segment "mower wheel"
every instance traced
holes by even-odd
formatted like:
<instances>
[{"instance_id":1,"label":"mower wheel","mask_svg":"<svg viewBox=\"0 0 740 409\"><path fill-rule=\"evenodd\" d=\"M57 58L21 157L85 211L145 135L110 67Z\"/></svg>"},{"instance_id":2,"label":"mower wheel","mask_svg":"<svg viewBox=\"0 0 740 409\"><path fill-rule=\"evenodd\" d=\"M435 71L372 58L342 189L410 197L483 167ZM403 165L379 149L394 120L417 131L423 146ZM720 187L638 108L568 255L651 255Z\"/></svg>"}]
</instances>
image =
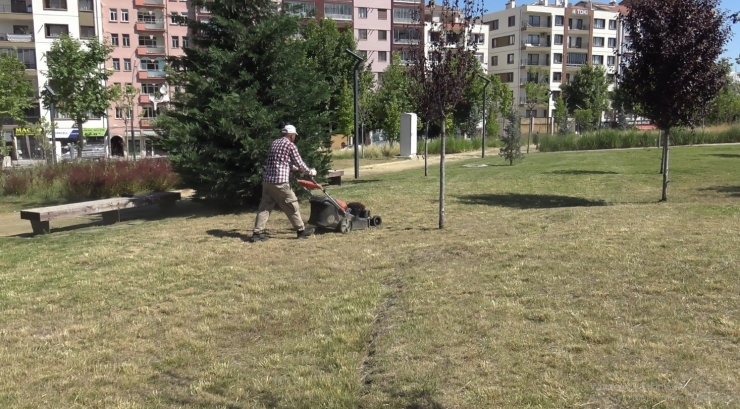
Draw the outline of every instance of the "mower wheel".
<instances>
[{"instance_id":1,"label":"mower wheel","mask_svg":"<svg viewBox=\"0 0 740 409\"><path fill-rule=\"evenodd\" d=\"M345 217L339 224L337 228L340 233L346 234L352 231L352 221L350 217Z\"/></svg>"},{"instance_id":2,"label":"mower wheel","mask_svg":"<svg viewBox=\"0 0 740 409\"><path fill-rule=\"evenodd\" d=\"M370 219L370 225L374 227L380 227L382 223L382 220L380 216L375 216Z\"/></svg>"}]
</instances>

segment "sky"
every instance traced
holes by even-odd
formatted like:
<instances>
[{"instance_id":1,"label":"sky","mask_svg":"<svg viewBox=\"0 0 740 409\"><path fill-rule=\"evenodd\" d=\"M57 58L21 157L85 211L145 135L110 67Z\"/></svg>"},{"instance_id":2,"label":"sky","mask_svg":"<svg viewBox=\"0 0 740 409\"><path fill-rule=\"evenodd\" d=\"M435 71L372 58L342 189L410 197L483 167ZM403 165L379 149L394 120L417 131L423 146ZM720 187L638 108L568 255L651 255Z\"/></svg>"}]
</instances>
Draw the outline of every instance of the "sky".
<instances>
[{"instance_id":1,"label":"sky","mask_svg":"<svg viewBox=\"0 0 740 409\"><path fill-rule=\"evenodd\" d=\"M722 56L730 58L734 65L736 57L740 56L740 23L732 26L733 36L726 47L726 51ZM484 6L487 10L488 13L505 9L505 5L509 0L484 0ZM721 0L721 8L729 10L733 12L740 12L740 0ZM516 5L535 3L536 0L518 0ZM740 72L740 65L735 64L735 70ZM574 3L578 0L569 0ZM603 0L603 2L608 2L608 0Z\"/></svg>"}]
</instances>

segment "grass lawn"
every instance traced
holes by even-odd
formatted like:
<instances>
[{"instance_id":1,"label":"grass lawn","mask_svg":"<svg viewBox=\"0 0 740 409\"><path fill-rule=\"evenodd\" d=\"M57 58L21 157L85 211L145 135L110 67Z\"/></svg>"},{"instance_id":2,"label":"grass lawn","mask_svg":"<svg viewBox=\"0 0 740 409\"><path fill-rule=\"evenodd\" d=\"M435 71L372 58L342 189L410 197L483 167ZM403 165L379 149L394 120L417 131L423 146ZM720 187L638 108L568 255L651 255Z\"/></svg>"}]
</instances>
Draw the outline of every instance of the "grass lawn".
<instances>
[{"instance_id":1,"label":"grass lawn","mask_svg":"<svg viewBox=\"0 0 740 409\"><path fill-rule=\"evenodd\" d=\"M740 403L740 302L740 146L672 148L669 203L660 203L659 150L533 154L511 168L498 158L468 161L490 166L468 169L459 161L448 168L447 230L437 231L437 168L425 180L422 169L370 177L329 190L344 201L360 200L385 220L382 229L323 235L297 242L284 216L274 212L270 224L272 240L252 245L238 239L251 231L253 213L218 215L206 212L140 223L80 229L33 238L3 238L0 246L0 407L121 408L696 408L738 407Z\"/></svg>"}]
</instances>

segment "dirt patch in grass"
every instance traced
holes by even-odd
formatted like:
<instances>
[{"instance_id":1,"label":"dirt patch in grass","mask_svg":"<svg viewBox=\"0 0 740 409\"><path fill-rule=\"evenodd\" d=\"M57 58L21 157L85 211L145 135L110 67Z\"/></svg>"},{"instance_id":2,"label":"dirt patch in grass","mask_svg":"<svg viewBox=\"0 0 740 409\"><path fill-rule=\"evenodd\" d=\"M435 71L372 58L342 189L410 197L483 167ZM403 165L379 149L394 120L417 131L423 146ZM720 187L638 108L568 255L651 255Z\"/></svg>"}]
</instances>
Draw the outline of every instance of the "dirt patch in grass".
<instances>
[{"instance_id":1,"label":"dirt patch in grass","mask_svg":"<svg viewBox=\"0 0 740 409\"><path fill-rule=\"evenodd\" d=\"M416 170L374 176L328 190L339 199L362 202L384 219L384 228L296 240L283 214L274 213L268 225L271 240L256 245L242 242L254 223L253 214L187 213L178 218L151 218L137 224L89 228L32 238L0 238L0 364L3 368L0 396L1 407L63 407L172 408L176 407L305 408L602 407L733 407L739 399L740 370L731 357L740 356L740 312L737 305L740 239L740 201L720 188L736 186L740 168L721 165L728 160L714 154L740 154L740 147L673 148L669 203L660 203L659 150L529 155L519 166L502 166L499 158L450 163L448 178L448 230L436 230L436 172L426 179ZM487 167L465 168L470 163L486 163Z\"/></svg>"}]
</instances>

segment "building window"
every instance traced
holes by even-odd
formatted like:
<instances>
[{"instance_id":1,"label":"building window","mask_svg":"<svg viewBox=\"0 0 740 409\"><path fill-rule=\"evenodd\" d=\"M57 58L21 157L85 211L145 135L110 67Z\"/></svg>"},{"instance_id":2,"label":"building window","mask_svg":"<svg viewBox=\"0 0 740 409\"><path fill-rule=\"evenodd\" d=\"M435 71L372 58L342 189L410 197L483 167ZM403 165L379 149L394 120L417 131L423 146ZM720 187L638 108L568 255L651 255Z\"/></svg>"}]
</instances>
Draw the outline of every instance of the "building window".
<instances>
[{"instance_id":1,"label":"building window","mask_svg":"<svg viewBox=\"0 0 740 409\"><path fill-rule=\"evenodd\" d=\"M615 64L615 56L607 56L607 65L610 66L614 66Z\"/></svg>"},{"instance_id":2,"label":"building window","mask_svg":"<svg viewBox=\"0 0 740 409\"><path fill-rule=\"evenodd\" d=\"M129 22L129 13L127 9L121 9L121 22Z\"/></svg>"},{"instance_id":3,"label":"building window","mask_svg":"<svg viewBox=\"0 0 740 409\"><path fill-rule=\"evenodd\" d=\"M497 19L492 22L492 26L491 29L494 30L498 30L499 28L499 20Z\"/></svg>"},{"instance_id":4,"label":"building window","mask_svg":"<svg viewBox=\"0 0 740 409\"><path fill-rule=\"evenodd\" d=\"M155 95L158 91L158 89L157 84L151 83L142 83L141 86L141 94L146 95Z\"/></svg>"},{"instance_id":5,"label":"building window","mask_svg":"<svg viewBox=\"0 0 740 409\"><path fill-rule=\"evenodd\" d=\"M141 117L144 118L155 118L158 116L159 112L159 108L156 110L154 110L153 106L144 106L143 108L142 106ZM142 87L143 89L143 84Z\"/></svg>"},{"instance_id":6,"label":"building window","mask_svg":"<svg viewBox=\"0 0 740 409\"><path fill-rule=\"evenodd\" d=\"M130 47L130 38L129 34L122 34L122 43L123 47Z\"/></svg>"},{"instance_id":7,"label":"building window","mask_svg":"<svg viewBox=\"0 0 740 409\"><path fill-rule=\"evenodd\" d=\"M71 119L69 115L63 112L56 110L55 113L55 119Z\"/></svg>"},{"instance_id":8,"label":"building window","mask_svg":"<svg viewBox=\"0 0 740 409\"><path fill-rule=\"evenodd\" d=\"M551 93L553 102L554 101L558 101L556 100L560 97L561 91L552 91Z\"/></svg>"},{"instance_id":9,"label":"building window","mask_svg":"<svg viewBox=\"0 0 740 409\"><path fill-rule=\"evenodd\" d=\"M351 4L341 4L325 3L324 8L324 17L333 19L338 20L352 20L352 16L353 12Z\"/></svg>"},{"instance_id":10,"label":"building window","mask_svg":"<svg viewBox=\"0 0 740 409\"><path fill-rule=\"evenodd\" d=\"M117 34L111 34L111 45L116 47L119 46L119 35Z\"/></svg>"},{"instance_id":11,"label":"building window","mask_svg":"<svg viewBox=\"0 0 740 409\"><path fill-rule=\"evenodd\" d=\"M160 71L160 68L158 63L148 58L142 58L140 61L140 70L145 71Z\"/></svg>"},{"instance_id":12,"label":"building window","mask_svg":"<svg viewBox=\"0 0 740 409\"><path fill-rule=\"evenodd\" d=\"M387 60L387 52L385 51L379 51L378 54L378 61L381 62L386 62Z\"/></svg>"},{"instance_id":13,"label":"building window","mask_svg":"<svg viewBox=\"0 0 740 409\"><path fill-rule=\"evenodd\" d=\"M562 64L563 56L563 54L561 53L555 53L553 59L553 63L556 64Z\"/></svg>"},{"instance_id":14,"label":"building window","mask_svg":"<svg viewBox=\"0 0 740 409\"><path fill-rule=\"evenodd\" d=\"M313 13L315 10L315 4L312 2L303 2L287 1L283 3L291 12L291 14L295 15L299 15L305 18L309 13ZM203 11L201 8L201 13L207 13L207 11Z\"/></svg>"},{"instance_id":15,"label":"building window","mask_svg":"<svg viewBox=\"0 0 740 409\"><path fill-rule=\"evenodd\" d=\"M527 57L527 65L539 65L539 54L528 54Z\"/></svg>"},{"instance_id":16,"label":"building window","mask_svg":"<svg viewBox=\"0 0 740 409\"><path fill-rule=\"evenodd\" d=\"M606 27L606 23L605 19L594 19L594 28L597 29L605 29Z\"/></svg>"},{"instance_id":17,"label":"building window","mask_svg":"<svg viewBox=\"0 0 740 409\"><path fill-rule=\"evenodd\" d=\"M507 55L507 64L513 64L514 62L514 54L512 53Z\"/></svg>"},{"instance_id":18,"label":"building window","mask_svg":"<svg viewBox=\"0 0 740 409\"><path fill-rule=\"evenodd\" d=\"M122 119L123 117L123 109L118 107L116 107L115 110L115 119Z\"/></svg>"},{"instance_id":19,"label":"building window","mask_svg":"<svg viewBox=\"0 0 740 409\"><path fill-rule=\"evenodd\" d=\"M553 82L561 82L562 80L562 72L554 72L553 75Z\"/></svg>"},{"instance_id":20,"label":"building window","mask_svg":"<svg viewBox=\"0 0 740 409\"><path fill-rule=\"evenodd\" d=\"M605 58L601 55L593 55L592 60L593 65L603 65L604 59Z\"/></svg>"},{"instance_id":21,"label":"building window","mask_svg":"<svg viewBox=\"0 0 740 409\"><path fill-rule=\"evenodd\" d=\"M387 41L387 31L385 30L379 30L378 33L378 40L381 41Z\"/></svg>"},{"instance_id":22,"label":"building window","mask_svg":"<svg viewBox=\"0 0 740 409\"><path fill-rule=\"evenodd\" d=\"M172 39L172 48L179 48L179 36L173 36Z\"/></svg>"},{"instance_id":23,"label":"building window","mask_svg":"<svg viewBox=\"0 0 740 409\"><path fill-rule=\"evenodd\" d=\"M540 27L540 21L541 23L540 16L538 16L530 15L528 18L528 25L534 27Z\"/></svg>"},{"instance_id":24,"label":"building window","mask_svg":"<svg viewBox=\"0 0 740 409\"><path fill-rule=\"evenodd\" d=\"M508 38L508 45L514 45L515 43L515 35L510 35Z\"/></svg>"},{"instance_id":25,"label":"building window","mask_svg":"<svg viewBox=\"0 0 740 409\"><path fill-rule=\"evenodd\" d=\"M368 17L368 11L367 7L359 7L358 10L358 17L362 19L367 19Z\"/></svg>"},{"instance_id":26,"label":"building window","mask_svg":"<svg viewBox=\"0 0 740 409\"><path fill-rule=\"evenodd\" d=\"M151 48L157 47L157 38L153 36L144 36L140 35L138 40L138 44L140 47L144 47Z\"/></svg>"},{"instance_id":27,"label":"building window","mask_svg":"<svg viewBox=\"0 0 740 409\"><path fill-rule=\"evenodd\" d=\"M118 58L113 58L112 61L113 70L116 71L120 71L120 59Z\"/></svg>"},{"instance_id":28,"label":"building window","mask_svg":"<svg viewBox=\"0 0 740 409\"><path fill-rule=\"evenodd\" d=\"M491 65L494 66L498 66L498 56L492 56L491 59Z\"/></svg>"},{"instance_id":29,"label":"building window","mask_svg":"<svg viewBox=\"0 0 740 409\"><path fill-rule=\"evenodd\" d=\"M57 38L63 34L68 34L68 25L50 24L45 24L45 33L47 38Z\"/></svg>"},{"instance_id":30,"label":"building window","mask_svg":"<svg viewBox=\"0 0 740 409\"><path fill-rule=\"evenodd\" d=\"M398 29L394 29L394 35L393 44L418 44L420 39L419 30L415 29L407 28Z\"/></svg>"},{"instance_id":31,"label":"building window","mask_svg":"<svg viewBox=\"0 0 740 409\"><path fill-rule=\"evenodd\" d=\"M67 4L66 0L44 0L43 4L45 9L63 10L67 10Z\"/></svg>"},{"instance_id":32,"label":"building window","mask_svg":"<svg viewBox=\"0 0 740 409\"><path fill-rule=\"evenodd\" d=\"M361 40L367 40L368 38L368 30L366 29L358 29L358 39Z\"/></svg>"},{"instance_id":33,"label":"building window","mask_svg":"<svg viewBox=\"0 0 740 409\"><path fill-rule=\"evenodd\" d=\"M554 35L554 44L557 45L562 45L563 43L563 35Z\"/></svg>"},{"instance_id":34,"label":"building window","mask_svg":"<svg viewBox=\"0 0 740 409\"><path fill-rule=\"evenodd\" d=\"M593 39L594 43L594 47L603 47L604 45L604 38L602 37L594 37Z\"/></svg>"},{"instance_id":35,"label":"building window","mask_svg":"<svg viewBox=\"0 0 740 409\"><path fill-rule=\"evenodd\" d=\"M132 70L131 59L124 59L124 71L130 71Z\"/></svg>"},{"instance_id":36,"label":"building window","mask_svg":"<svg viewBox=\"0 0 740 409\"><path fill-rule=\"evenodd\" d=\"M514 80L514 74L512 73L505 73L501 75L502 81L508 83L512 83Z\"/></svg>"},{"instance_id":37,"label":"building window","mask_svg":"<svg viewBox=\"0 0 740 409\"><path fill-rule=\"evenodd\" d=\"M394 8L393 11L393 23L414 23L418 20L415 15L415 10L408 8Z\"/></svg>"},{"instance_id":38,"label":"building window","mask_svg":"<svg viewBox=\"0 0 740 409\"><path fill-rule=\"evenodd\" d=\"M515 26L515 22L516 18L515 16L510 16L508 19L508 26L511 27Z\"/></svg>"},{"instance_id":39,"label":"building window","mask_svg":"<svg viewBox=\"0 0 740 409\"><path fill-rule=\"evenodd\" d=\"M555 26L564 26L564 16L555 16Z\"/></svg>"},{"instance_id":40,"label":"building window","mask_svg":"<svg viewBox=\"0 0 740 409\"><path fill-rule=\"evenodd\" d=\"M82 39L86 39L95 37L95 27L93 26L80 26L80 38Z\"/></svg>"},{"instance_id":41,"label":"building window","mask_svg":"<svg viewBox=\"0 0 740 409\"><path fill-rule=\"evenodd\" d=\"M175 12L173 12L170 16L170 24L172 25L176 25L178 24L177 19L180 16Z\"/></svg>"},{"instance_id":42,"label":"building window","mask_svg":"<svg viewBox=\"0 0 740 409\"><path fill-rule=\"evenodd\" d=\"M110 9L109 12L109 21L114 22L115 22L118 20L117 13L117 9Z\"/></svg>"},{"instance_id":43,"label":"building window","mask_svg":"<svg viewBox=\"0 0 740 409\"><path fill-rule=\"evenodd\" d=\"M366 50L359 50L358 52L361 57L365 59L367 59L368 55L368 51Z\"/></svg>"},{"instance_id":44,"label":"building window","mask_svg":"<svg viewBox=\"0 0 740 409\"><path fill-rule=\"evenodd\" d=\"M387 9L378 9L378 19L381 20L387 20L388 18L388 16Z\"/></svg>"},{"instance_id":45,"label":"building window","mask_svg":"<svg viewBox=\"0 0 740 409\"><path fill-rule=\"evenodd\" d=\"M188 37L183 36L182 39L182 46L183 48L187 48L189 46Z\"/></svg>"},{"instance_id":46,"label":"building window","mask_svg":"<svg viewBox=\"0 0 740 409\"><path fill-rule=\"evenodd\" d=\"M611 48L616 48L616 38L609 38L608 41L608 47Z\"/></svg>"},{"instance_id":47,"label":"building window","mask_svg":"<svg viewBox=\"0 0 740 409\"><path fill-rule=\"evenodd\" d=\"M609 20L609 29L612 30L616 30L617 26L617 21L615 20Z\"/></svg>"}]
</instances>

